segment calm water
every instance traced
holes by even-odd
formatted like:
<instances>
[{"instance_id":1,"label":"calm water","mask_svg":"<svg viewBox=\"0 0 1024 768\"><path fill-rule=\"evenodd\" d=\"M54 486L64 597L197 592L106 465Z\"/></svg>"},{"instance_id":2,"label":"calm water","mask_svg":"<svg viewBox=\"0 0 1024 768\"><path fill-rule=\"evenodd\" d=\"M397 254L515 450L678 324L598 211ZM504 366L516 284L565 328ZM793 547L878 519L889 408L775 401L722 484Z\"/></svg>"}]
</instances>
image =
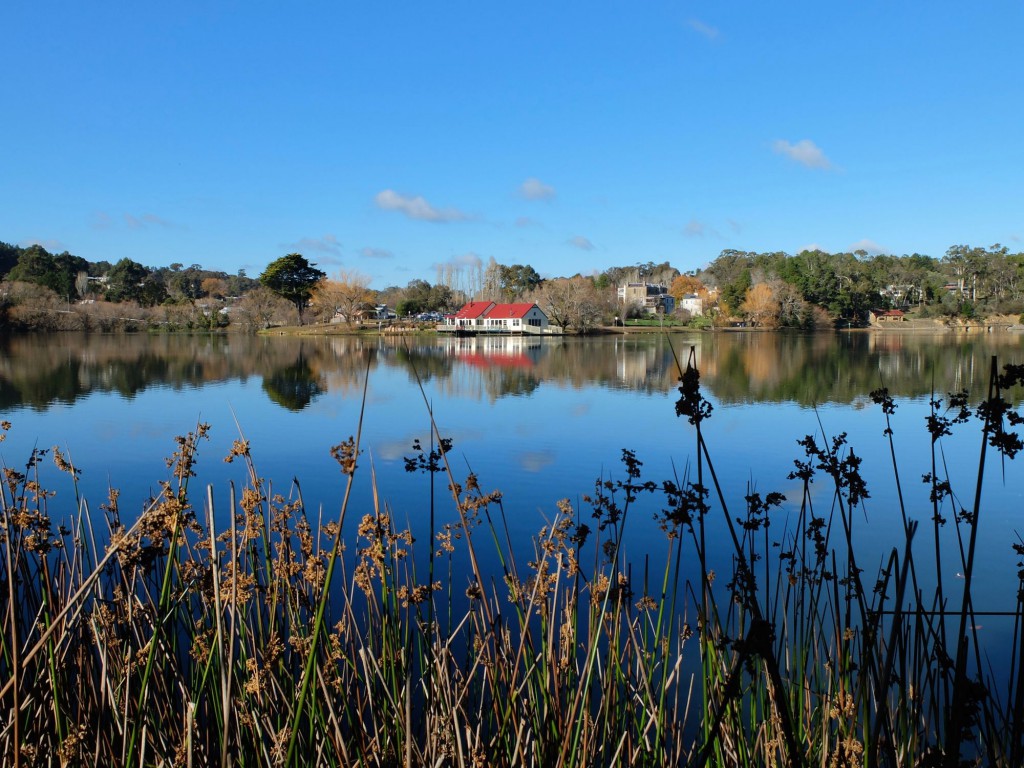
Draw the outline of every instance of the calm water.
<instances>
[{"instance_id":1,"label":"calm water","mask_svg":"<svg viewBox=\"0 0 1024 768\"><path fill-rule=\"evenodd\" d=\"M196 483L213 485L222 521L226 513L228 480L244 484L243 468L222 462L240 431L250 441L259 472L286 496L298 479L308 509L331 518L339 509L344 480L328 450L357 431L364 380L368 381L357 493L346 527L370 510L372 466L382 496L400 522L408 520L418 538L425 538L428 479L403 468L415 440L429 441L429 403L443 435L454 439L453 466L460 481L472 469L484 490L501 489L515 546L532 551L529 537L554 515L558 499L568 498L587 515L582 499L598 477L622 478L621 449L632 449L644 464L645 478L657 481L683 475L694 458L694 429L674 414L677 375L671 345L662 337L575 339L443 339L405 342L397 339L60 335L0 338L0 417L14 424L0 451L5 466L21 468L33 447L61 446L83 472L83 492L95 510L110 486L120 488L123 514L140 509L168 472L164 459L174 450L173 438L194 429L199 420L212 424L211 438L202 448ZM884 383L898 399L894 436L910 515L923 523L918 544L926 553L931 541L931 511L921 477L929 468L929 438L923 427L930 394L969 388L973 404L985 390L991 355L1003 362L1024 363L1024 335L915 335L889 333L832 335L720 334L674 335L670 343L684 360L693 346L714 413L704 432L734 515L741 513L746 490L780 491L798 502L798 485L786 477L803 455L795 440L809 434L833 436L844 431L863 464L871 495L857 521L860 564L869 574L902 536L883 416L867 394ZM990 587L981 610L1010 608L1016 591L1016 559L1010 545L1019 540L1023 458L1003 466L993 457L987 470L981 538L984 555L979 576ZM943 444L953 484L966 507L973 497L981 433L976 422ZM651 520L654 507L634 510L625 544L632 555L664 551L664 537ZM72 488L48 466L44 476L58 491L49 510L59 520L74 509ZM831 508L831 490L822 478L815 486L819 515ZM784 536L787 510L781 510L771 535ZM450 504L442 507L442 521L454 517ZM720 569L727 569L729 552L722 549Z\"/></svg>"}]
</instances>

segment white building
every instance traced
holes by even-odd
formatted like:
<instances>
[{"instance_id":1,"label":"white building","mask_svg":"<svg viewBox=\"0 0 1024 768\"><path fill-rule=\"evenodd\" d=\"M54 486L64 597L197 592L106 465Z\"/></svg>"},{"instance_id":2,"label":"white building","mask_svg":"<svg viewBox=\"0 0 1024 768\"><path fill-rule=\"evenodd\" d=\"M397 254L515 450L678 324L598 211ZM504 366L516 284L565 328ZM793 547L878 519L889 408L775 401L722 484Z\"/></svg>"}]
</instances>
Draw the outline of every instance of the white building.
<instances>
[{"instance_id":1,"label":"white building","mask_svg":"<svg viewBox=\"0 0 1024 768\"><path fill-rule=\"evenodd\" d=\"M462 307L455 315L448 318L445 323L461 331L523 333L544 333L550 324L547 316L536 303L498 304L491 302L470 302Z\"/></svg>"},{"instance_id":2,"label":"white building","mask_svg":"<svg viewBox=\"0 0 1024 768\"><path fill-rule=\"evenodd\" d=\"M703 315L703 300L696 294L685 294L679 303L680 308L688 311L691 317L698 317Z\"/></svg>"}]
</instances>

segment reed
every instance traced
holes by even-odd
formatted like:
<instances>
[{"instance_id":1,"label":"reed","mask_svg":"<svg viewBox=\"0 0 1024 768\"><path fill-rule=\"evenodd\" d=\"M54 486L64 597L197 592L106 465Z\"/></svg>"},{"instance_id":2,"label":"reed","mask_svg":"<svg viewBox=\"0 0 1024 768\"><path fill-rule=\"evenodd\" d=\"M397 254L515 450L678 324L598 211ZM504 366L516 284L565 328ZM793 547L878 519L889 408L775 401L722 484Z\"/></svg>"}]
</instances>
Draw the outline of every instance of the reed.
<instances>
[{"instance_id":1,"label":"reed","mask_svg":"<svg viewBox=\"0 0 1024 768\"><path fill-rule=\"evenodd\" d=\"M932 471L925 479L933 525L930 545L906 511L897 456L896 404L883 387L873 394L888 438L904 536L877 565L860 562L858 513L868 496L858 456L843 434L804 436L791 476L802 490L798 500L749 488L743 499L726 498L705 437L713 407L703 396L692 352L681 368L677 416L687 419L692 458L680 475L648 480L636 453L624 449L618 473L600 477L580 501L560 500L526 552L514 551L502 495L471 472L457 478L448 457L453 443L439 432L425 398L430 443L414 446L405 467L429 483L429 510L395 510L384 500L360 443L362 414L353 437L332 449L347 490L333 517L307 509L297 484L282 496L259 472L243 434L224 460L242 464L246 481L218 498L212 487L195 494L191 482L208 424L177 439L159 494L127 525L114 489L95 515L78 490L79 471L61 451L33 450L23 470L5 467L0 493L0 763L6 766L60 765L163 766L614 766L713 765L900 766L1021 765L1024 755L1024 580L1004 614L1015 627L1011 649L985 649L977 630L974 595L987 451L1010 460L1023 446L1012 430L1021 420L1002 393L1024 382L1024 367L992 365L990 390L972 415L966 393L931 400ZM982 445L971 505L961 504L943 460L943 444L977 415ZM623 538L636 514L655 515L664 534L662 554L631 562ZM48 461L71 482L74 507L59 506L46 484ZM374 503L349 520L352 482L367 472ZM431 542L416 542L402 517L430 513ZM951 559L965 576L958 605L941 577ZM999 650L1010 675L993 676L987 654ZM941 546L946 525L955 528L955 552ZM826 509L811 485L830 487ZM932 586L918 573L925 564L937 575ZM439 484L448 485L448 502L434 497ZM710 540L729 543L725 561Z\"/></svg>"}]
</instances>

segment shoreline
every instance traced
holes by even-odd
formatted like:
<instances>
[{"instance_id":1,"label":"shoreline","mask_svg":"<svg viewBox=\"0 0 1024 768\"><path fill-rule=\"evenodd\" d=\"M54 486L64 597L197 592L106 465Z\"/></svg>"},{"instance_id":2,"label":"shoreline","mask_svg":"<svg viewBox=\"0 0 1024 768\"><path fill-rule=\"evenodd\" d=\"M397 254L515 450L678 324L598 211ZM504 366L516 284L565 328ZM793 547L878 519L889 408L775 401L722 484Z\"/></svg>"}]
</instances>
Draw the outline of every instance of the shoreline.
<instances>
[{"instance_id":1,"label":"shoreline","mask_svg":"<svg viewBox=\"0 0 1024 768\"><path fill-rule=\"evenodd\" d=\"M684 326L599 326L587 334L567 333L537 335L532 338L557 338L611 335L633 335L695 333L699 334L714 333L863 333L870 332L893 333L1011 333L1024 332L1024 326L1017 317L997 316L968 323L951 323L936 319L907 320L897 323L874 323L864 326L814 329L725 326L701 329ZM313 336L443 336L435 328L399 327L348 326L331 324L318 324L299 326L281 326L258 331L256 335Z\"/></svg>"}]
</instances>

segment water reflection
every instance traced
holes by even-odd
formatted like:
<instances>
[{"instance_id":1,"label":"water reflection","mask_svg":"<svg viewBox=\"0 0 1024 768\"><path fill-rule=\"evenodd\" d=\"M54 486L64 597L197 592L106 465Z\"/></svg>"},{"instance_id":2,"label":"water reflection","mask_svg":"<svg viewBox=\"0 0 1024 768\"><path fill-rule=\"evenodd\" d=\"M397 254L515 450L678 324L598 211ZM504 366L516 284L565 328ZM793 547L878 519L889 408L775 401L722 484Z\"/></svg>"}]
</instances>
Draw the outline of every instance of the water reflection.
<instances>
[{"instance_id":1,"label":"water reflection","mask_svg":"<svg viewBox=\"0 0 1024 768\"><path fill-rule=\"evenodd\" d=\"M71 404L94 391L116 393L129 400L149 387L197 388L211 383L259 377L268 399L282 408L299 411L327 392L346 394L361 389L364 373L380 366L404 369L411 380L436 381L445 394L494 402L502 398L530 396L543 384L581 389L596 386L661 394L676 386L675 352L684 360L693 345L706 389L721 403L790 402L805 406L855 403L883 384L896 396L917 398L959 389L982 392L993 354L1003 362L1020 362L1024 334L874 333L800 335L796 334L738 333L560 339L517 337L412 340L370 337L289 338L275 337L213 336L80 335L70 334L0 337L0 412L21 406L42 410L59 403Z\"/></svg>"},{"instance_id":2,"label":"water reflection","mask_svg":"<svg viewBox=\"0 0 1024 768\"><path fill-rule=\"evenodd\" d=\"M299 411L309 405L313 400L327 391L323 381L324 377L311 367L304 353L304 344L300 341L298 355L295 362L273 370L264 376L262 387L271 401L291 411Z\"/></svg>"}]
</instances>

